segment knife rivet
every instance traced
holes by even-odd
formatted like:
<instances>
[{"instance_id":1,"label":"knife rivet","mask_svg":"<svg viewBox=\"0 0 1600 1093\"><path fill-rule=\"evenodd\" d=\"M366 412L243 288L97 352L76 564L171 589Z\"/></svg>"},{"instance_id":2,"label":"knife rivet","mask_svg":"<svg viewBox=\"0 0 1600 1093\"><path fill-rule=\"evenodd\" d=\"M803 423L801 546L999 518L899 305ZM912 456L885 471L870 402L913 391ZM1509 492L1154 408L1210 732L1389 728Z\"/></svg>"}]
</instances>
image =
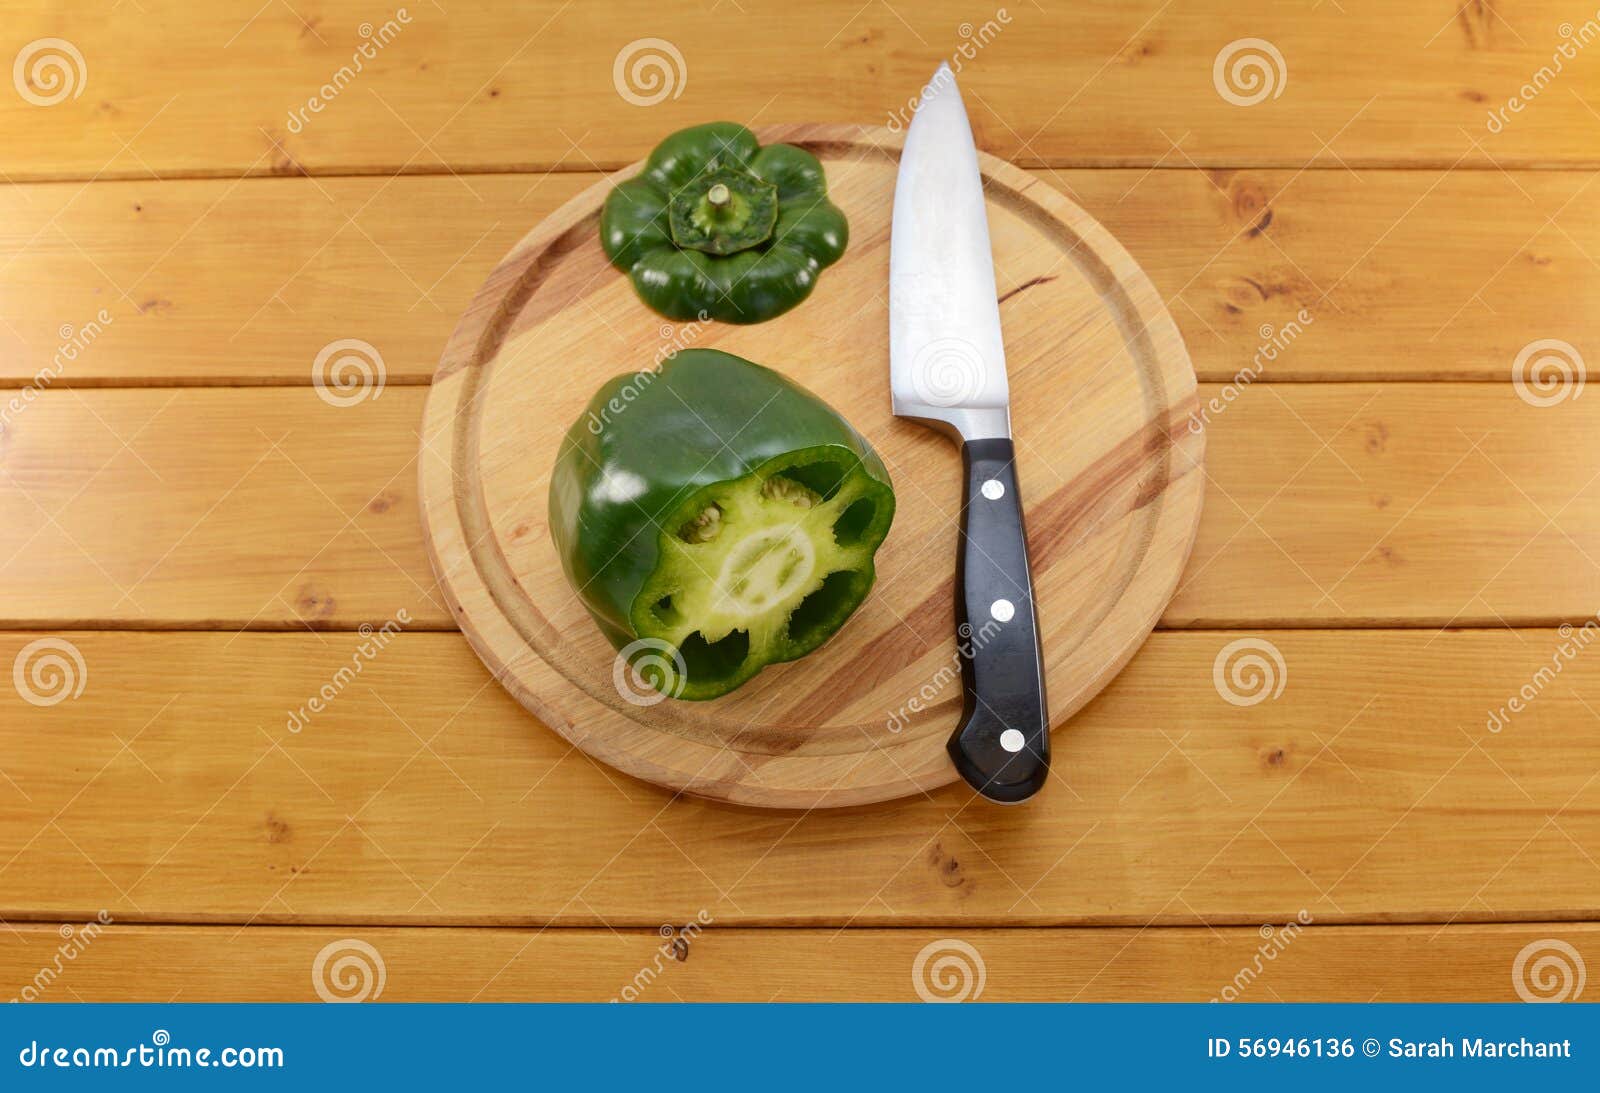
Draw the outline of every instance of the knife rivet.
<instances>
[{"instance_id":1,"label":"knife rivet","mask_svg":"<svg viewBox=\"0 0 1600 1093\"><path fill-rule=\"evenodd\" d=\"M1014 616L1014 605L1007 599L998 599L992 603L990 610L993 618L1002 623L1009 622Z\"/></svg>"},{"instance_id":2,"label":"knife rivet","mask_svg":"<svg viewBox=\"0 0 1600 1093\"><path fill-rule=\"evenodd\" d=\"M983 496L990 500L997 500L1003 497L1005 493L1005 487L999 480L990 479L983 482L980 489Z\"/></svg>"},{"instance_id":3,"label":"knife rivet","mask_svg":"<svg viewBox=\"0 0 1600 1093\"><path fill-rule=\"evenodd\" d=\"M1010 753L1016 753L1021 751L1025 743L1025 738L1022 732L1013 728L1004 730L1000 737L1001 748Z\"/></svg>"}]
</instances>

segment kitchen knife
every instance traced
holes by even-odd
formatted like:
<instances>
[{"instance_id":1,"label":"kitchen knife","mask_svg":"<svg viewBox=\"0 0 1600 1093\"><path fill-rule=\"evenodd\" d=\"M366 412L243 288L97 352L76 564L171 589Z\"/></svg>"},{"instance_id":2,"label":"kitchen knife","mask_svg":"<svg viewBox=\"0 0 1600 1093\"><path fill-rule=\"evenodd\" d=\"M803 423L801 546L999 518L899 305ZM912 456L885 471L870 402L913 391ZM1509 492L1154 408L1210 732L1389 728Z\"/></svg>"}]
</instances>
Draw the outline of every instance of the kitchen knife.
<instances>
[{"instance_id":1,"label":"kitchen knife","mask_svg":"<svg viewBox=\"0 0 1600 1093\"><path fill-rule=\"evenodd\" d=\"M890 368L893 412L945 432L961 442L965 477L955 587L956 620L964 693L963 713L947 747L958 771L982 796L1001 803L1022 802L1040 789L1049 773L1049 732L1041 654L1010 427L1009 398L994 271L977 154L961 95L949 66L942 64L922 93L904 142L894 198L890 280Z\"/></svg>"}]
</instances>

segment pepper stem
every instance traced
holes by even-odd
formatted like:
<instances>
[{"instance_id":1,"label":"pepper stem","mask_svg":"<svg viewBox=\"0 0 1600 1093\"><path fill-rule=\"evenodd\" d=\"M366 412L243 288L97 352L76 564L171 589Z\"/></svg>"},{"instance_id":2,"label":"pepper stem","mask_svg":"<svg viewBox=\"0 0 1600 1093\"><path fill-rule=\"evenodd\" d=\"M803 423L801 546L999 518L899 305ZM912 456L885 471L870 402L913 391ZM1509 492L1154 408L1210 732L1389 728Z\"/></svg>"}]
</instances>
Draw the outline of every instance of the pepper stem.
<instances>
[{"instance_id":1,"label":"pepper stem","mask_svg":"<svg viewBox=\"0 0 1600 1093\"><path fill-rule=\"evenodd\" d=\"M669 201L669 228L675 246L715 255L727 255L759 245L769 238L776 222L778 203L776 186L743 169L729 167L707 172L675 193Z\"/></svg>"}]
</instances>

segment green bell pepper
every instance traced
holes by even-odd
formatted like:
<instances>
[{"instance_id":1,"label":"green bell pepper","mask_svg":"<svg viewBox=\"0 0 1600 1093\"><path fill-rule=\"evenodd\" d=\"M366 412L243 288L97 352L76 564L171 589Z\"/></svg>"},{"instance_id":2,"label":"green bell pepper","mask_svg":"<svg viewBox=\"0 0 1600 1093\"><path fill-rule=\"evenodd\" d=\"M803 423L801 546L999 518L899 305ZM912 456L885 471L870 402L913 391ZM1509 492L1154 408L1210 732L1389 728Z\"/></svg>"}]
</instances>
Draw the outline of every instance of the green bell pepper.
<instances>
[{"instance_id":1,"label":"green bell pepper","mask_svg":"<svg viewBox=\"0 0 1600 1093\"><path fill-rule=\"evenodd\" d=\"M840 209L828 201L823 166L813 154L787 144L760 146L750 130L734 123L717 122L684 129L668 137L653 150L640 174L617 185L606 198L600 220L601 243L612 265L628 273L639 296L656 311L673 320L707 319L746 324L764 321L789 310L810 295L821 270L838 260L848 243L848 223Z\"/></svg>"},{"instance_id":2,"label":"green bell pepper","mask_svg":"<svg viewBox=\"0 0 1600 1093\"><path fill-rule=\"evenodd\" d=\"M565 436L551 479L548 523L567 578L605 635L636 666L637 675L662 694L696 700L714 698L738 687L768 664L797 659L826 642L865 598L874 580L874 555L890 527L896 501L885 465L863 438L826 403L775 371L719 351L691 348L668 358L659 370L619 376L603 385Z\"/></svg>"}]
</instances>

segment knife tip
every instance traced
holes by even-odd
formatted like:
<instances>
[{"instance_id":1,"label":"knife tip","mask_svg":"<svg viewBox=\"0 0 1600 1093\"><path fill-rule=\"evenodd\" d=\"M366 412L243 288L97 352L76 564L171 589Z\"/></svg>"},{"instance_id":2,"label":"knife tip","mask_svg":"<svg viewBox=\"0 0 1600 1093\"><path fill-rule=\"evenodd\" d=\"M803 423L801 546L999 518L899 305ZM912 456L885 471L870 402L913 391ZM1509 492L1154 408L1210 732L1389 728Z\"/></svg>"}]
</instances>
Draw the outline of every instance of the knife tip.
<instances>
[{"instance_id":1,"label":"knife tip","mask_svg":"<svg viewBox=\"0 0 1600 1093\"><path fill-rule=\"evenodd\" d=\"M934 99L947 97L952 90L959 96L954 72L947 61L942 61L938 66L922 90L919 101L924 104Z\"/></svg>"}]
</instances>

